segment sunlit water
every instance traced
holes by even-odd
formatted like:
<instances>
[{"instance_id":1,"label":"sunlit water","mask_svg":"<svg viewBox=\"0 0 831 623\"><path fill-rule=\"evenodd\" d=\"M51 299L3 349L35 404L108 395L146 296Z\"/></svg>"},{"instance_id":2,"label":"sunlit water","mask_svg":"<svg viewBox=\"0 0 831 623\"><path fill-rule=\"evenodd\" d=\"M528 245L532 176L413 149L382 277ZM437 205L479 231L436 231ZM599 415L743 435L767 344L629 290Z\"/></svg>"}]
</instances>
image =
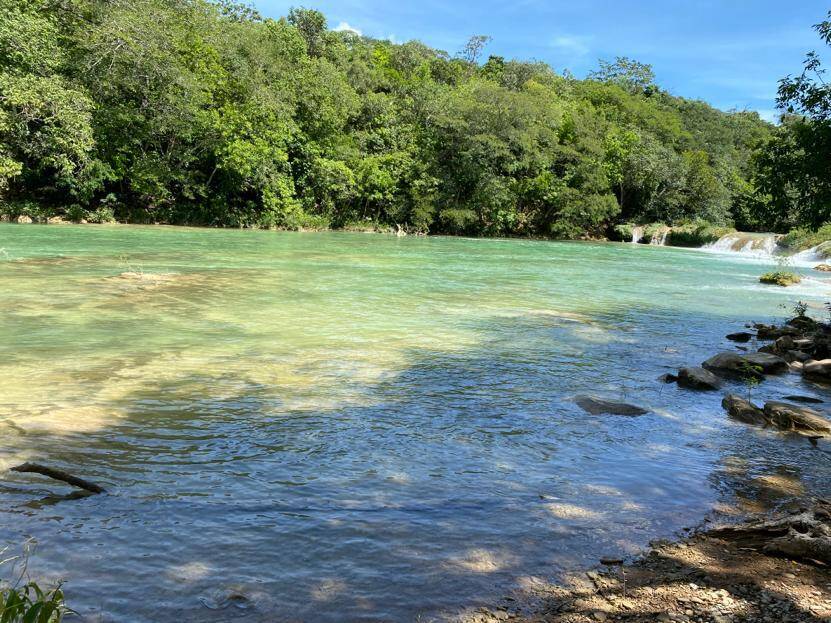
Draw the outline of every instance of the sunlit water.
<instances>
[{"instance_id":1,"label":"sunlit water","mask_svg":"<svg viewBox=\"0 0 831 623\"><path fill-rule=\"evenodd\" d=\"M549 578L595 563L599 556L634 554L650 540L695 524L748 478L784 468L821 492L829 487L827 447L728 421L719 405L721 394L691 393L657 381L658 376L732 346L722 337L750 320L783 319L797 297L812 304L817 315L831 287L816 278L788 290L758 284L764 264L737 257L651 246L154 228L2 225L0 234L0 542L18 545L31 536L40 544L30 567L43 578L65 578L69 602L88 620L148 622L289 621L427 621L504 594L536 577ZM26 459L60 467L105 485L108 494L52 503L69 488L41 477L6 470ZM621 399L652 409L640 418L586 415L571 400L580 392ZM757 401L796 392L823 395L792 375L754 389Z\"/></svg>"}]
</instances>

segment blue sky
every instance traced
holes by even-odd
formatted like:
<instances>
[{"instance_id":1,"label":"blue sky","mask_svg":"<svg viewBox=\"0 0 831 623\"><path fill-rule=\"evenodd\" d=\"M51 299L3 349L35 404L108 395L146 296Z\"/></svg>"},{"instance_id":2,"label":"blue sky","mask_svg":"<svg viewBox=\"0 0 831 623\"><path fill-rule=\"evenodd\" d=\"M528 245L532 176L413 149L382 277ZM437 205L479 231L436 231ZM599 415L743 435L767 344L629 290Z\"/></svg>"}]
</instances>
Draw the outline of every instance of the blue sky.
<instances>
[{"instance_id":1,"label":"blue sky","mask_svg":"<svg viewBox=\"0 0 831 623\"><path fill-rule=\"evenodd\" d=\"M325 13L331 28L351 28L369 36L401 42L416 39L453 54L459 51L471 34L486 34L494 37L486 52L510 58L544 60L560 71L567 68L580 77L597 66L597 59L629 56L653 65L659 85L678 95L701 98L721 108L755 109L767 118L773 118L777 80L787 74L798 72L806 51L823 47L812 28L831 8L831 2L816 0L792 0L787 3L770 0L522 0L506 1L400 0L253 0L263 14L270 17L285 15L291 6L313 7Z\"/></svg>"}]
</instances>

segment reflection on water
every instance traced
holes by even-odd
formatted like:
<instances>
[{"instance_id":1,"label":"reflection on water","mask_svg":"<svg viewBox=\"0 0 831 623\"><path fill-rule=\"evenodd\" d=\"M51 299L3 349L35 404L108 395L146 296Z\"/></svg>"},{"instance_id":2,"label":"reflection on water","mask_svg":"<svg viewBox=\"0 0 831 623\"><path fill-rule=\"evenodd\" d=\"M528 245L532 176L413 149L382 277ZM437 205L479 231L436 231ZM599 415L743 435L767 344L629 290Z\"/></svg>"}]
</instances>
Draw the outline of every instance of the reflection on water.
<instances>
[{"instance_id":1,"label":"reflection on water","mask_svg":"<svg viewBox=\"0 0 831 623\"><path fill-rule=\"evenodd\" d=\"M431 620L538 578L556 576L607 556L635 553L649 541L695 523L713 508L755 491L783 492L807 485L827 488L827 448L726 420L717 394L691 394L655 380L667 370L698 362L727 345L722 337L748 320L784 315L789 292L757 287L759 266L693 251L616 245L120 227L48 227L0 225L0 335L0 502L0 541L18 543L32 535L41 543L33 568L45 577L65 577L69 601L90 620L177 621L334 621ZM111 494L61 501L61 485L4 469L23 460L45 461L101 483ZM581 392L626 400L652 410L640 419L587 415L571 401ZM788 376L755 389L757 399L817 391ZM819 309L827 283L799 296Z\"/></svg>"}]
</instances>

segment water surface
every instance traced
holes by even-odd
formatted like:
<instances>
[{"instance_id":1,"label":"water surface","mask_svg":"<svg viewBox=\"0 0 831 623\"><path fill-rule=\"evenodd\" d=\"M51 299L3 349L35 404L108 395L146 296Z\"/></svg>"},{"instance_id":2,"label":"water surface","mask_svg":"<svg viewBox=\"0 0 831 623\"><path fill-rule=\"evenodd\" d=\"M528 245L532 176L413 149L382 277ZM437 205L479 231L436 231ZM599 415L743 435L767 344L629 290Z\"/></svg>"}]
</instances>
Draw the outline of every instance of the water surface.
<instances>
[{"instance_id":1,"label":"water surface","mask_svg":"<svg viewBox=\"0 0 831 623\"><path fill-rule=\"evenodd\" d=\"M820 310L830 286L814 278L788 291L757 284L765 262L688 250L632 245L209 230L156 227L0 226L0 543L38 539L34 573L66 580L67 599L87 620L149 622L170 621L404 621L437 619L540 578L554 578L607 556L634 554L649 541L697 523L716 505L732 499L739 481L773 472L791 474L823 491L829 474L826 448L725 420L718 394L689 393L657 382L658 376L732 346L722 338L750 320L783 319L797 297ZM6 470L24 459L53 464L103 484L110 494L56 503L50 496L68 492L60 484ZM641 418L587 416L572 401L580 392L624 399L652 410ZM756 400L797 392L820 395L792 375L754 389Z\"/></svg>"}]
</instances>

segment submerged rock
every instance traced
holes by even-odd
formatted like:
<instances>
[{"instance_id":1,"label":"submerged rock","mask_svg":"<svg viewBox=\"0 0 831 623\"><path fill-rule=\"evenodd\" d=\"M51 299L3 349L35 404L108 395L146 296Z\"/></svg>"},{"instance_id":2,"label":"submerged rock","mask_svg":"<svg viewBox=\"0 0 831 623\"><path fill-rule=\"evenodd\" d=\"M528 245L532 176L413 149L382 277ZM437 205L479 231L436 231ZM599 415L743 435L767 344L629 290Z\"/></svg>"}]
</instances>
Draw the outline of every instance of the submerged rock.
<instances>
[{"instance_id":1,"label":"submerged rock","mask_svg":"<svg viewBox=\"0 0 831 623\"><path fill-rule=\"evenodd\" d=\"M792 430L808 432L825 433L831 432L831 424L816 411L807 407L778 401L768 401L764 407L764 413L770 423L783 430Z\"/></svg>"},{"instance_id":2,"label":"submerged rock","mask_svg":"<svg viewBox=\"0 0 831 623\"><path fill-rule=\"evenodd\" d=\"M753 338L753 334L746 332L737 332L726 335L727 339L735 342L744 343L748 342Z\"/></svg>"},{"instance_id":3,"label":"submerged rock","mask_svg":"<svg viewBox=\"0 0 831 623\"><path fill-rule=\"evenodd\" d=\"M674 375L669 373L666 373L657 378L659 379L658 380L662 382L667 384L676 382L678 379L678 377Z\"/></svg>"},{"instance_id":4,"label":"submerged rock","mask_svg":"<svg viewBox=\"0 0 831 623\"><path fill-rule=\"evenodd\" d=\"M824 401L818 398L809 396L793 395L784 396L784 400L795 402L799 402L813 404L820 404L824 402Z\"/></svg>"},{"instance_id":5,"label":"submerged rock","mask_svg":"<svg viewBox=\"0 0 831 623\"><path fill-rule=\"evenodd\" d=\"M735 394L728 394L722 401L722 405L727 411L729 416L735 419L746 423L762 425L766 423L766 417L763 410L749 401Z\"/></svg>"},{"instance_id":6,"label":"submerged rock","mask_svg":"<svg viewBox=\"0 0 831 623\"><path fill-rule=\"evenodd\" d=\"M608 400L588 395L580 395L575 398L575 403L588 413L595 415L607 414L629 416L639 416L647 413L649 411L640 407L622 402Z\"/></svg>"},{"instance_id":7,"label":"submerged rock","mask_svg":"<svg viewBox=\"0 0 831 623\"><path fill-rule=\"evenodd\" d=\"M680 369L677 378L678 385L686 388L702 390L714 390L719 388L721 383L717 376L705 369L700 367L689 367Z\"/></svg>"}]
</instances>

